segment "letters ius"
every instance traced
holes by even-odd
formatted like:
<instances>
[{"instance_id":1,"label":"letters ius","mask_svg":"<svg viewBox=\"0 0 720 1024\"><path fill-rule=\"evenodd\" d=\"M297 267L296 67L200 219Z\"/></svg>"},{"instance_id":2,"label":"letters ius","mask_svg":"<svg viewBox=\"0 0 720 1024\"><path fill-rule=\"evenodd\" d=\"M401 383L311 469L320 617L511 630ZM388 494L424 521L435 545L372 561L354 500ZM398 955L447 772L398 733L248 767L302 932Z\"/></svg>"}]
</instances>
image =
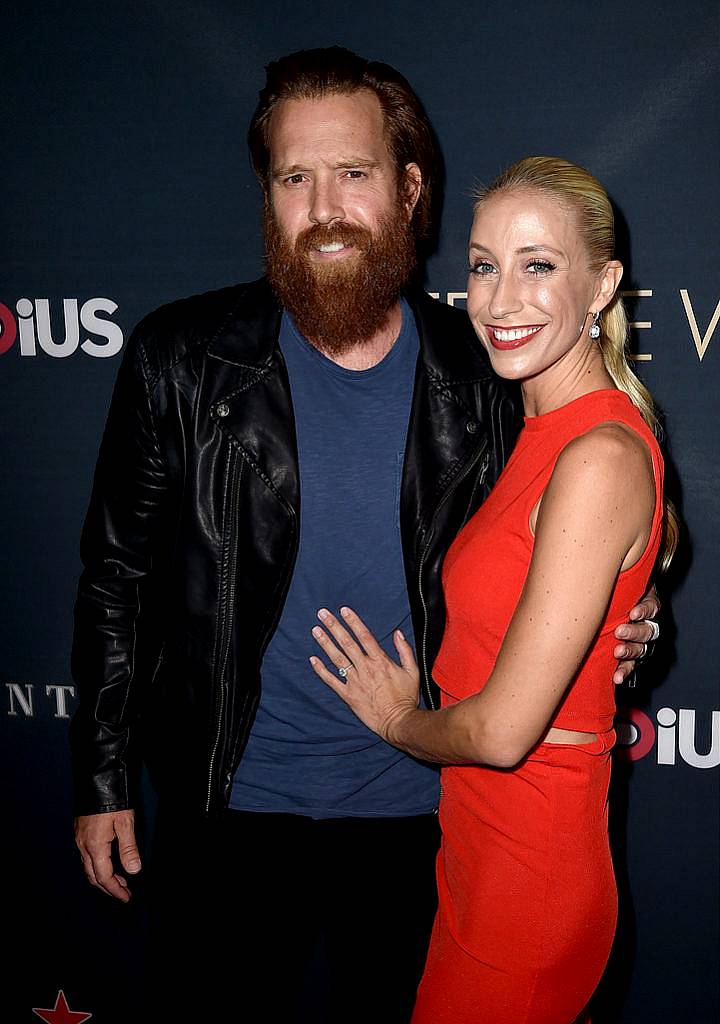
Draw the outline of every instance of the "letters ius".
<instances>
[{"instance_id":1,"label":"letters ius","mask_svg":"<svg viewBox=\"0 0 720 1024\"><path fill-rule=\"evenodd\" d=\"M120 352L124 340L121 327L100 313L111 315L119 308L112 299L100 297L90 298L80 306L77 298L63 298L63 325L62 340L59 333L52 331L50 300L43 298L33 300L23 297L16 302L17 325L10 309L0 302L0 355L9 350L18 335L21 356L34 357L38 354L38 347L50 357L63 358L75 353L79 348L88 355L99 358L109 358ZM81 341L81 326L96 338L86 337Z\"/></svg>"}]
</instances>

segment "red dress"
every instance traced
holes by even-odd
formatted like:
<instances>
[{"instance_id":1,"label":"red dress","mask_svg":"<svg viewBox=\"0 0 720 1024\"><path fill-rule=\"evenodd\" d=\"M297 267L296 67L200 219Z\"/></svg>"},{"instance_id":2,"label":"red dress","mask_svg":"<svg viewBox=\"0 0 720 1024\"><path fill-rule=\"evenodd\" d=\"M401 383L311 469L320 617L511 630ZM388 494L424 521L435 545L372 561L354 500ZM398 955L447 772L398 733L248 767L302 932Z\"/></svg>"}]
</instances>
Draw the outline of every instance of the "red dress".
<instances>
[{"instance_id":1,"label":"red dress","mask_svg":"<svg viewBox=\"0 0 720 1024\"><path fill-rule=\"evenodd\" d=\"M443 839L437 865L439 905L425 971L419 989L413 1024L571 1024L582 1012L606 966L616 924L616 890L607 834L607 799L614 732L614 631L644 592L659 549L662 529L662 458L655 438L624 392L602 389L547 414L527 419L518 443L492 494L455 540L445 560L443 579L448 615L445 635L433 672L447 706L480 690L490 674L523 587L534 546L528 517L548 483L559 453L571 439L606 421L622 422L642 437L651 451L657 501L648 545L637 563L619 576L597 637L550 725L597 734L597 740L582 745L541 743L512 771L479 765L443 768L440 811Z\"/></svg>"}]
</instances>

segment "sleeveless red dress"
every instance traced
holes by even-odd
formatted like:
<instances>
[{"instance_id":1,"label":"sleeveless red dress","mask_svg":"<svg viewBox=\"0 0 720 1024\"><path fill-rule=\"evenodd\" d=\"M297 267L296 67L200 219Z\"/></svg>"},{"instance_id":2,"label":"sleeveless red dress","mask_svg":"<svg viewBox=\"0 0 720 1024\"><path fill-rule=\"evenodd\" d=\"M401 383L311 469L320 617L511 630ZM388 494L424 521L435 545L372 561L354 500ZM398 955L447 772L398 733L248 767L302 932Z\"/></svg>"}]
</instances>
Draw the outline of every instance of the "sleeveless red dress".
<instances>
[{"instance_id":1,"label":"sleeveless red dress","mask_svg":"<svg viewBox=\"0 0 720 1024\"><path fill-rule=\"evenodd\" d=\"M583 1011L605 968L615 931L617 897L607 833L607 798L614 733L613 632L645 591L661 541L663 463L656 439L624 392L609 389L590 393L552 412L526 420L516 448L490 496L457 537L444 562L443 580L448 614L446 632L433 670L446 706L478 692L490 674L523 588L533 549L529 515L547 485L560 452L570 440L607 421L623 422L643 439L651 452L657 494L650 538L638 563L619 575L604 620L581 669L569 687L551 726L597 734L597 740L583 745L541 743L512 770L480 766L443 767L440 815L443 837L437 864L439 907L412 1024L572 1024Z\"/></svg>"}]
</instances>

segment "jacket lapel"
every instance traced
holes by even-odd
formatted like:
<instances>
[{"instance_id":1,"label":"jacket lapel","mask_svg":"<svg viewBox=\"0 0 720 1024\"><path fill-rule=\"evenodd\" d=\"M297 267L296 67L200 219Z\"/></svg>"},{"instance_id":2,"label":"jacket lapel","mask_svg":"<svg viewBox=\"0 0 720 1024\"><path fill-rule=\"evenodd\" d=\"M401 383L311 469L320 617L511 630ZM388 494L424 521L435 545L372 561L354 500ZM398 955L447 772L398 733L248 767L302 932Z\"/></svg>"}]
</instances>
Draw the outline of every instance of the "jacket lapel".
<instances>
[{"instance_id":1,"label":"jacket lapel","mask_svg":"<svg viewBox=\"0 0 720 1024\"><path fill-rule=\"evenodd\" d=\"M245 460L284 504L297 515L299 508L299 480L297 442L287 368L277 343L282 310L264 280L250 286L242 296L240 304L217 333L207 351L213 362L214 387L211 402L211 416L220 430L240 452Z\"/></svg>"},{"instance_id":2,"label":"jacket lapel","mask_svg":"<svg viewBox=\"0 0 720 1024\"><path fill-rule=\"evenodd\" d=\"M458 316L456 328L449 337L447 319L440 319L437 314L438 303L423 295L408 298L415 317L420 339L420 355L417 367L402 486L401 513L404 535L421 537L429 527L434 512L453 480L471 460L476 459L488 442L485 426L477 420L476 385L492 375L483 353L478 347L469 320L466 327Z\"/></svg>"}]
</instances>

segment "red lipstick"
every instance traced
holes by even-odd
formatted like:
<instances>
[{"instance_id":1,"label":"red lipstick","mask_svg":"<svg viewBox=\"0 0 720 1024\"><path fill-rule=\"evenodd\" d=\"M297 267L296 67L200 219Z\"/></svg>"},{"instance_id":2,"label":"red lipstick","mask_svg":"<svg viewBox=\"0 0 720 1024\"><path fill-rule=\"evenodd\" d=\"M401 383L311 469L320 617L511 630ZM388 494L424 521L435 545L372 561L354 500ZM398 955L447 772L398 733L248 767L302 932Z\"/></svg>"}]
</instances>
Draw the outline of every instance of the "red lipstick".
<instances>
[{"instance_id":1,"label":"red lipstick","mask_svg":"<svg viewBox=\"0 0 720 1024\"><path fill-rule=\"evenodd\" d=\"M540 332L545 325L525 325L509 328L499 327L485 324L484 326L491 344L495 348L499 350L511 350L516 349L528 343Z\"/></svg>"}]
</instances>

